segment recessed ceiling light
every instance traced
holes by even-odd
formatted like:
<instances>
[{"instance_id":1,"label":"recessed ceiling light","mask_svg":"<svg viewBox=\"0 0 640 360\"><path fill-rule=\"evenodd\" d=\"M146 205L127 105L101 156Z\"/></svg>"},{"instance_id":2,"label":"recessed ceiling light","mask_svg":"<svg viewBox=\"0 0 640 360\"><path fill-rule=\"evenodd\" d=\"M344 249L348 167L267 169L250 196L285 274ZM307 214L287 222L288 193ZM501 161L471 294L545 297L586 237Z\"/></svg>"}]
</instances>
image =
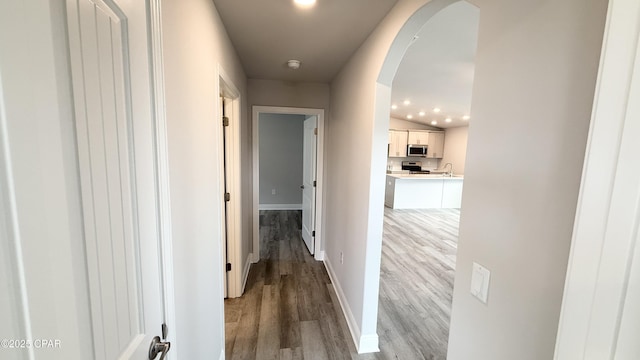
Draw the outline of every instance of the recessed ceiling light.
<instances>
[{"instance_id":1,"label":"recessed ceiling light","mask_svg":"<svg viewBox=\"0 0 640 360\"><path fill-rule=\"evenodd\" d=\"M293 59L287 61L287 65L290 69L295 70L299 69L301 64L301 61Z\"/></svg>"},{"instance_id":2,"label":"recessed ceiling light","mask_svg":"<svg viewBox=\"0 0 640 360\"><path fill-rule=\"evenodd\" d=\"M453 121L452 120L451 118L447 118L446 117L445 122L449 123Z\"/></svg>"},{"instance_id":3,"label":"recessed ceiling light","mask_svg":"<svg viewBox=\"0 0 640 360\"><path fill-rule=\"evenodd\" d=\"M393 104L392 106L391 104L391 109L395 109L394 110L398 108L399 107L395 104Z\"/></svg>"},{"instance_id":4,"label":"recessed ceiling light","mask_svg":"<svg viewBox=\"0 0 640 360\"><path fill-rule=\"evenodd\" d=\"M465 115L461 118L464 120L469 120L470 118L470 116L469 115Z\"/></svg>"},{"instance_id":5,"label":"recessed ceiling light","mask_svg":"<svg viewBox=\"0 0 640 360\"><path fill-rule=\"evenodd\" d=\"M441 109L436 107L436 108L433 109L433 112L438 113L442 110Z\"/></svg>"},{"instance_id":6,"label":"recessed ceiling light","mask_svg":"<svg viewBox=\"0 0 640 360\"><path fill-rule=\"evenodd\" d=\"M410 114L406 116L408 120L409 119L412 119L414 117Z\"/></svg>"},{"instance_id":7,"label":"recessed ceiling light","mask_svg":"<svg viewBox=\"0 0 640 360\"><path fill-rule=\"evenodd\" d=\"M424 116L425 114L425 112L424 111L420 111L418 115L420 116Z\"/></svg>"},{"instance_id":8,"label":"recessed ceiling light","mask_svg":"<svg viewBox=\"0 0 640 360\"><path fill-rule=\"evenodd\" d=\"M316 2L316 0L294 0L294 3L300 6L306 7L314 5Z\"/></svg>"},{"instance_id":9,"label":"recessed ceiling light","mask_svg":"<svg viewBox=\"0 0 640 360\"><path fill-rule=\"evenodd\" d=\"M409 105L411 103L410 100L404 100L403 103L405 105Z\"/></svg>"},{"instance_id":10,"label":"recessed ceiling light","mask_svg":"<svg viewBox=\"0 0 640 360\"><path fill-rule=\"evenodd\" d=\"M437 125L437 121L433 120L432 122L431 120L431 125Z\"/></svg>"}]
</instances>

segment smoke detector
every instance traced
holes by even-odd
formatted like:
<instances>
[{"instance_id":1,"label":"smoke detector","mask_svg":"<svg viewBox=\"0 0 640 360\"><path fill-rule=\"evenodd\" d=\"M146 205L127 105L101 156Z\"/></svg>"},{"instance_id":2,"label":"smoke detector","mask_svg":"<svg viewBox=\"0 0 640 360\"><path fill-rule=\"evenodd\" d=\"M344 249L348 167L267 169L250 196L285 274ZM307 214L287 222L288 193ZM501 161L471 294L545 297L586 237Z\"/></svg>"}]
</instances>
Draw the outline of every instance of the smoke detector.
<instances>
[{"instance_id":1,"label":"smoke detector","mask_svg":"<svg viewBox=\"0 0 640 360\"><path fill-rule=\"evenodd\" d=\"M288 60L287 65L290 69L295 70L296 70L300 67L301 63L299 60Z\"/></svg>"}]
</instances>

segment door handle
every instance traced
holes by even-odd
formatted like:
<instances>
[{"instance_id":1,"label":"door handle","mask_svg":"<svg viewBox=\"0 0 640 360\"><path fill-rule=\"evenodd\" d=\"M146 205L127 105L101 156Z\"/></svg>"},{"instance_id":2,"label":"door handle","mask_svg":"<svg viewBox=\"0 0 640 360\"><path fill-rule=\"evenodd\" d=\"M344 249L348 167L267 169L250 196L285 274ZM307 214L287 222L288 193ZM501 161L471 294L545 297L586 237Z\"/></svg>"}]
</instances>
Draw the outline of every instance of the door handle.
<instances>
[{"instance_id":1,"label":"door handle","mask_svg":"<svg viewBox=\"0 0 640 360\"><path fill-rule=\"evenodd\" d=\"M166 355L170 348L171 343L167 341L165 342L161 341L160 336L155 336L152 340L150 346L148 360L155 360L158 354L162 354L159 360L165 360Z\"/></svg>"},{"instance_id":2,"label":"door handle","mask_svg":"<svg viewBox=\"0 0 640 360\"><path fill-rule=\"evenodd\" d=\"M300 188L303 189L305 188L304 185L301 185Z\"/></svg>"}]
</instances>

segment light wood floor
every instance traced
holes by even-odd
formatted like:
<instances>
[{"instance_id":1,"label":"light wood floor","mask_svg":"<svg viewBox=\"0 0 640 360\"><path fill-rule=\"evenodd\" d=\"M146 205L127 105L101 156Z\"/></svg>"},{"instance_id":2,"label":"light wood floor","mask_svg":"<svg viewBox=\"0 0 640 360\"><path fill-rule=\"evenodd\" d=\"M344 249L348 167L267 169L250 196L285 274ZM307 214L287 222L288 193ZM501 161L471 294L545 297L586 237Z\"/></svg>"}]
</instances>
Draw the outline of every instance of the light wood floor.
<instances>
[{"instance_id":1,"label":"light wood floor","mask_svg":"<svg viewBox=\"0 0 640 360\"><path fill-rule=\"evenodd\" d=\"M459 214L458 210L399 210L385 209L385 221L382 257L378 330L381 352L376 354L357 355L323 263L314 261L301 240L299 211L265 211L260 214L261 260L252 266L243 298L225 300L226 338L226 359L445 359L447 342Z\"/></svg>"}]
</instances>

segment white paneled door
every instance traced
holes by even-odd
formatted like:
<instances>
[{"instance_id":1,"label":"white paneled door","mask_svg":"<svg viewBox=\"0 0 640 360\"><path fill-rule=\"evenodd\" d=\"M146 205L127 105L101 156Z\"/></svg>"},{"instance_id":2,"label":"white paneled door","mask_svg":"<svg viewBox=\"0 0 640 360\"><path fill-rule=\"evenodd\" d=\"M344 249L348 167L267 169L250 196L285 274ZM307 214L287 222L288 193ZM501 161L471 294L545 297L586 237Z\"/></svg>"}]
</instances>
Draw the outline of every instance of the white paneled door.
<instances>
[{"instance_id":1,"label":"white paneled door","mask_svg":"<svg viewBox=\"0 0 640 360\"><path fill-rule=\"evenodd\" d=\"M153 338L162 334L161 327L164 322L161 249L160 240L153 106L147 2L138 0L67 0L69 45L71 57L78 155L79 159L88 276L89 282L93 340L96 359L149 359L149 349Z\"/></svg>"},{"instance_id":2,"label":"white paneled door","mask_svg":"<svg viewBox=\"0 0 640 360\"><path fill-rule=\"evenodd\" d=\"M317 116L314 115L307 118L304 122L303 159L303 183L302 187L303 193L302 200L302 236L306 246L312 255L314 254L315 244L315 236L314 232L315 222L316 200L316 163L317 159L316 155L317 151Z\"/></svg>"}]
</instances>

